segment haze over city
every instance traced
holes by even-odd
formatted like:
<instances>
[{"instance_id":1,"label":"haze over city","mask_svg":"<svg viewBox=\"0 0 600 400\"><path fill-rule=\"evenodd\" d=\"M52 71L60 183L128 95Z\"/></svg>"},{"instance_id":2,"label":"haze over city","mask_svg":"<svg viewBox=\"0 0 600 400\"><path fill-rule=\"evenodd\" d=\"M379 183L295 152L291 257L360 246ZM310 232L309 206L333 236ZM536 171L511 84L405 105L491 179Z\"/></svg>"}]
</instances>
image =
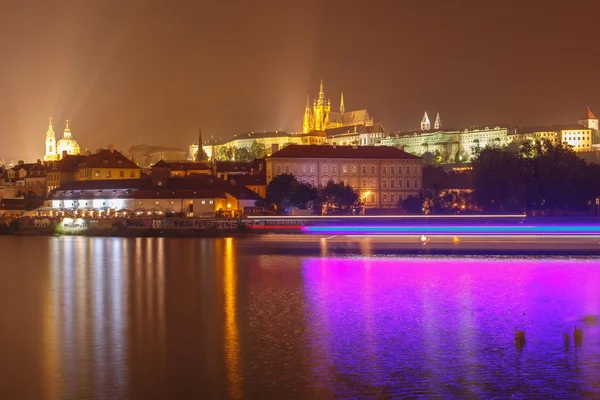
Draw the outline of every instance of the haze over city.
<instances>
[{"instance_id":1,"label":"haze over city","mask_svg":"<svg viewBox=\"0 0 600 400\"><path fill-rule=\"evenodd\" d=\"M0 157L40 158L44 151L44 138L48 118L52 116L60 133L66 118L82 147L94 150L111 144L123 149L142 142L185 147L197 138L197 126L201 120L205 137L226 138L242 132L269 130L301 131L306 94L315 97L321 77L334 108L339 106L339 93L343 90L347 109L366 107L388 132L417 128L424 111L441 114L446 126L489 125L503 123L544 124L571 123L581 117L586 106L600 110L597 39L598 1L579 1L567 8L560 2L524 1L483 2L477 1L266 1L241 2L177 1L107 1L100 2L82 1L32 1L6 2L0 14L0 118L4 133Z\"/></svg>"}]
</instances>

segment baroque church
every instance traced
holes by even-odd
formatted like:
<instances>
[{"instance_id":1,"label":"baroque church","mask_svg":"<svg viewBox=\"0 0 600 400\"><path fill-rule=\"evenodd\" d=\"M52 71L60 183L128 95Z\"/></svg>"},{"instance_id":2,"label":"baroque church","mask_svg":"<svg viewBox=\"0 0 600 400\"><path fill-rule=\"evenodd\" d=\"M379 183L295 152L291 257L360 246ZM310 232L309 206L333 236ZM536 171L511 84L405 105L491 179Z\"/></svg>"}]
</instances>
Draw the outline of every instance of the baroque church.
<instances>
[{"instance_id":1,"label":"baroque church","mask_svg":"<svg viewBox=\"0 0 600 400\"><path fill-rule=\"evenodd\" d=\"M349 111L345 111L343 92L341 94L340 107L339 112L331 111L331 100L326 98L324 90L323 82L321 79L318 99L314 99L311 108L308 95L303 120L303 133L309 133L313 131L325 131L329 129L344 127L361 126L373 126L373 119L369 114L366 108L361 110Z\"/></svg>"},{"instance_id":2,"label":"baroque church","mask_svg":"<svg viewBox=\"0 0 600 400\"><path fill-rule=\"evenodd\" d=\"M43 161L57 161L63 158L63 154L74 155L80 154L80 145L72 138L72 134L69 128L69 122L67 119L63 136L60 140L56 141L56 136L52 124L52 118L50 118L49 125L46 135L46 149Z\"/></svg>"}]
</instances>

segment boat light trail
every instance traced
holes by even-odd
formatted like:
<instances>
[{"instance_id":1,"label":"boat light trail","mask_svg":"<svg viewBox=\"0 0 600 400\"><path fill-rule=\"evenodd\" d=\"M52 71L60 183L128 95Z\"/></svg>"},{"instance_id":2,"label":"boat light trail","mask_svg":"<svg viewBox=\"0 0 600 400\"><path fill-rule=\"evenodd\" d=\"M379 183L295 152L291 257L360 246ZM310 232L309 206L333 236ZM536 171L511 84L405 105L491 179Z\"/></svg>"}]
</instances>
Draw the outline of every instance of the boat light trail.
<instances>
[{"instance_id":1,"label":"boat light trail","mask_svg":"<svg viewBox=\"0 0 600 400\"><path fill-rule=\"evenodd\" d=\"M600 232L600 226L596 225L538 225L500 226L467 226L459 225L437 226L367 226L345 225L338 225L336 226L303 226L302 231L306 233L327 234L367 235L380 234L408 234L431 235L450 235L454 234L471 235L514 235L518 236L523 235L573 235L577 234L582 235L598 235Z\"/></svg>"}]
</instances>

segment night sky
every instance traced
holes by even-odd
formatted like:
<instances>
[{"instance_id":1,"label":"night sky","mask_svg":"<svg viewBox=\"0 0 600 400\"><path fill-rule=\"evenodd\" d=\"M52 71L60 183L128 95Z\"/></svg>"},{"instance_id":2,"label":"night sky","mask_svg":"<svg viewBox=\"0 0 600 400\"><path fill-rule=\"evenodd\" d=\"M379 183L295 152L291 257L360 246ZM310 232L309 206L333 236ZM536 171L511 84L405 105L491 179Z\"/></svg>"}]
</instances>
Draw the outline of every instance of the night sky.
<instances>
[{"instance_id":1,"label":"night sky","mask_svg":"<svg viewBox=\"0 0 600 400\"><path fill-rule=\"evenodd\" d=\"M543 1L531 0L477 1L443 0L283 1L279 0L149 1L112 0L34 1L3 1L0 10L0 157L34 159L43 156L47 118L53 116L58 140L68 117L73 134L83 148L95 149L113 144L122 151L137 143L185 146L196 140L198 122L202 122L204 137L226 138L238 133L263 130L301 131L302 115L307 93L316 97L321 77L334 109L339 108L339 92L344 91L346 110L365 107L388 132L417 128L425 109L433 119L439 111L445 126L457 127L518 122L525 124L573 123L583 116L586 105L600 115L600 1Z\"/></svg>"}]
</instances>

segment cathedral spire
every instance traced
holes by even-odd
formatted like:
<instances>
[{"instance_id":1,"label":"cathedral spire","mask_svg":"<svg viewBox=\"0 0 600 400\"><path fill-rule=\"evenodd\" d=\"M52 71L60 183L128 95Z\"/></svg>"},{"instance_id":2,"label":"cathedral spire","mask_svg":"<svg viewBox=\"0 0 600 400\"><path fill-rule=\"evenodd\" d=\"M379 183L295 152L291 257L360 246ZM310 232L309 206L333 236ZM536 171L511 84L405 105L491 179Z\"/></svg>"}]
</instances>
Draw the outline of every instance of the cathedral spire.
<instances>
[{"instance_id":1,"label":"cathedral spire","mask_svg":"<svg viewBox=\"0 0 600 400\"><path fill-rule=\"evenodd\" d=\"M431 127L429 118L427 112L425 111L423 118L421 122L421 130L430 130Z\"/></svg>"},{"instance_id":2,"label":"cathedral spire","mask_svg":"<svg viewBox=\"0 0 600 400\"><path fill-rule=\"evenodd\" d=\"M434 129L438 130L442 128L442 124L439 112L438 112L436 116L436 119L434 123Z\"/></svg>"},{"instance_id":3,"label":"cathedral spire","mask_svg":"<svg viewBox=\"0 0 600 400\"><path fill-rule=\"evenodd\" d=\"M325 105L326 103L325 93L324 90L323 79L321 79L320 84L319 96L318 100L318 104L321 105Z\"/></svg>"},{"instance_id":4,"label":"cathedral spire","mask_svg":"<svg viewBox=\"0 0 600 400\"><path fill-rule=\"evenodd\" d=\"M340 113L343 115L345 112L345 108L344 101L343 90L341 93L340 109Z\"/></svg>"}]
</instances>

